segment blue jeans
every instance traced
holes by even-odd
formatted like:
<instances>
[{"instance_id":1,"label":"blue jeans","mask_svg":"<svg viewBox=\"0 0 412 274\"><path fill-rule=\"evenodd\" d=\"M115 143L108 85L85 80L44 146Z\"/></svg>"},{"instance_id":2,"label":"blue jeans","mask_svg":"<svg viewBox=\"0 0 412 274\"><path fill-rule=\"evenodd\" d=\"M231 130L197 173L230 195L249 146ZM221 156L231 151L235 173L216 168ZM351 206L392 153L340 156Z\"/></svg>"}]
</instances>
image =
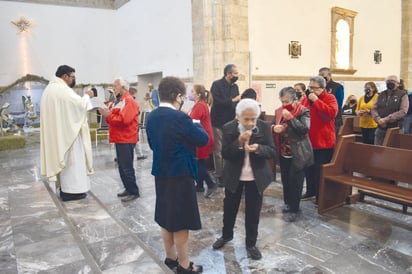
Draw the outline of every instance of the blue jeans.
<instances>
[{"instance_id":1,"label":"blue jeans","mask_svg":"<svg viewBox=\"0 0 412 274\"><path fill-rule=\"evenodd\" d=\"M409 114L405 116L403 124L403 130L404 134L411 134L412 132L410 132L410 125L412 122L412 114Z\"/></svg>"},{"instance_id":2,"label":"blue jeans","mask_svg":"<svg viewBox=\"0 0 412 274\"><path fill-rule=\"evenodd\" d=\"M134 148L135 144L123 144L116 143L115 145L119 172L121 179L125 189L129 194L133 195L139 193L138 187L136 183L135 171L133 166L134 162Z\"/></svg>"},{"instance_id":3,"label":"blue jeans","mask_svg":"<svg viewBox=\"0 0 412 274\"><path fill-rule=\"evenodd\" d=\"M209 188L214 186L215 184L211 178L206 167L205 159L198 159L197 163L198 165L198 179L196 180L198 189L199 188L203 188L203 182L205 181L207 185Z\"/></svg>"}]
</instances>

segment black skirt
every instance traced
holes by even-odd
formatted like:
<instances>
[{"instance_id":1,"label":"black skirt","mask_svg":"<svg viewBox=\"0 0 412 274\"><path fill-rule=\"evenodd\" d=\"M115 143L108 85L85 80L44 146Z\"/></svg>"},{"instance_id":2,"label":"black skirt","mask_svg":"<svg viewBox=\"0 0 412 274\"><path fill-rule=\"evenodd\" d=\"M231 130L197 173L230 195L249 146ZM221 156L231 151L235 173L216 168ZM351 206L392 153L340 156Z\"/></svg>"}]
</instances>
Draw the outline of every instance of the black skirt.
<instances>
[{"instance_id":1,"label":"black skirt","mask_svg":"<svg viewBox=\"0 0 412 274\"><path fill-rule=\"evenodd\" d=\"M182 230L197 230L201 229L201 223L193 177L186 176L182 177L155 177L156 197L155 220L160 226L170 232L176 232Z\"/></svg>"}]
</instances>

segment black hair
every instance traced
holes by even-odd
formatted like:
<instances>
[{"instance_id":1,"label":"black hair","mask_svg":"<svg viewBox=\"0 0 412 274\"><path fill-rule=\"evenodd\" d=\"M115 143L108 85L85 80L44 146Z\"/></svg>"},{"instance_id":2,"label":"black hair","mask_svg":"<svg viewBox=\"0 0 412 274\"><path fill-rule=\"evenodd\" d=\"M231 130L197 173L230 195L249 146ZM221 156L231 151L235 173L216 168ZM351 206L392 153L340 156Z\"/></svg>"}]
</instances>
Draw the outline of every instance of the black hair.
<instances>
[{"instance_id":1,"label":"black hair","mask_svg":"<svg viewBox=\"0 0 412 274\"><path fill-rule=\"evenodd\" d=\"M242 92L241 99L248 98L256 100L257 98L257 94L255 90L251 88L246 89L243 93Z\"/></svg>"},{"instance_id":2,"label":"black hair","mask_svg":"<svg viewBox=\"0 0 412 274\"><path fill-rule=\"evenodd\" d=\"M70 75L70 73L75 72L75 69L69 66L65 65L60 65L62 66L59 66L55 74L55 76L60 77L60 78L64 75L66 75L64 74Z\"/></svg>"},{"instance_id":3,"label":"black hair","mask_svg":"<svg viewBox=\"0 0 412 274\"><path fill-rule=\"evenodd\" d=\"M229 64L225 66L224 71L224 76L225 76L230 73L231 73L233 68L236 67L234 64Z\"/></svg>"},{"instance_id":4,"label":"black hair","mask_svg":"<svg viewBox=\"0 0 412 274\"><path fill-rule=\"evenodd\" d=\"M158 87L159 96L161 101L165 102L172 103L176 101L176 97L180 92L181 96L186 94L186 88L184 83L178 78L169 76L162 79Z\"/></svg>"}]
</instances>

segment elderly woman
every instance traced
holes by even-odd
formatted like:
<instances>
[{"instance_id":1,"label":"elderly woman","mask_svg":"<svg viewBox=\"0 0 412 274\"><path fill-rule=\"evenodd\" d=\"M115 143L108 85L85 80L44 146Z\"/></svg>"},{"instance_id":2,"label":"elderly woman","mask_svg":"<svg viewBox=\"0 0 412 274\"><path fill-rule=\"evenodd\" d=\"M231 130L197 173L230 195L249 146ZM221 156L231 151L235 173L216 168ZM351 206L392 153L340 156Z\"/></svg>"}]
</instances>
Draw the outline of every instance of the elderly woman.
<instances>
[{"instance_id":1,"label":"elderly woman","mask_svg":"<svg viewBox=\"0 0 412 274\"><path fill-rule=\"evenodd\" d=\"M183 103L183 98L186 93L185 85L180 79L173 77L165 77L160 83L158 89L161 104L149 114L147 121L147 134L150 147L153 151L152 173L155 177L156 200L155 215L155 220L160 226L166 254L165 264L172 270L176 269L178 273L202 273L202 266L193 264L188 257L188 246L189 230L197 230L201 228L201 224L194 182L197 174L196 147L202 147L208 143L208 135L199 123L192 123L192 118L180 110Z\"/></svg>"},{"instance_id":2,"label":"elderly woman","mask_svg":"<svg viewBox=\"0 0 412 274\"><path fill-rule=\"evenodd\" d=\"M263 121L258 118L260 114L260 109L258 103L252 99L242 99L238 104L236 108L236 119L224 125L223 130L222 155L225 160L223 175L223 181L225 184L225 190L223 224L222 235L213 245L213 249L220 249L229 241L233 239L233 231L237 214L243 191L245 188L245 206L246 249L248 256L255 260L259 260L262 256L256 245L259 220L262 203L263 192L273 179L273 174L267 160L275 156L275 149L269 126Z\"/></svg>"},{"instance_id":3,"label":"elderly woman","mask_svg":"<svg viewBox=\"0 0 412 274\"><path fill-rule=\"evenodd\" d=\"M308 135L310 124L310 120L309 109L306 108L298 101L295 89L291 87L286 87L281 90L279 94L282 106L276 110L271 129L274 135L281 173L281 178L283 186L284 206L282 210L284 214L283 216L285 221L292 222L296 220L299 209L300 201L305 173L304 169L313 164L313 153L311 144Z\"/></svg>"}]
</instances>

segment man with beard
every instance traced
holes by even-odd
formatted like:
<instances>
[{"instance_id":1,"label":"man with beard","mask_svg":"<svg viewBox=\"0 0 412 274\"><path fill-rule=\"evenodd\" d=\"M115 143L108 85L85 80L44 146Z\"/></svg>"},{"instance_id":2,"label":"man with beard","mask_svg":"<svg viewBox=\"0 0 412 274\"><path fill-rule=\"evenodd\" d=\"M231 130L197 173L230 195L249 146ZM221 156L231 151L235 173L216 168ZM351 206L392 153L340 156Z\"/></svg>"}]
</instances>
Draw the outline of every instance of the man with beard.
<instances>
[{"instance_id":1,"label":"man with beard","mask_svg":"<svg viewBox=\"0 0 412 274\"><path fill-rule=\"evenodd\" d=\"M402 128L402 123L405 116L408 111L409 105L409 101L405 91L398 88L400 84L396 75L391 75L386 78L386 85L387 89L382 92L378 94L378 97L376 101L371 110L371 114L374 120L378 123L378 127L375 131L375 145L382 145L386 132L388 128L398 127Z\"/></svg>"},{"instance_id":2,"label":"man with beard","mask_svg":"<svg viewBox=\"0 0 412 274\"><path fill-rule=\"evenodd\" d=\"M237 104L240 100L239 89L235 83L238 79L238 68L233 64L227 64L224 69L224 75L221 79L214 81L211 87L211 92L213 99L213 103L211 109L211 121L213 129L215 142L215 150L213 155L215 170L216 181L218 186L222 187L224 186L220 179L222 175L223 168L222 147L222 129L224 124L234 119L235 117L235 109Z\"/></svg>"},{"instance_id":3,"label":"man with beard","mask_svg":"<svg viewBox=\"0 0 412 274\"><path fill-rule=\"evenodd\" d=\"M63 65L58 67L54 77L47 86L41 98L40 118L41 124L40 138L41 144L41 174L47 177L53 189L58 177L60 184L60 197L65 201L82 199L86 197L86 193L90 188L90 183L88 175L93 174L92 161L91 142L87 116L87 110L92 108L90 100L93 96L93 91L88 90L82 98L71 89L75 86L75 71L71 66Z\"/></svg>"}]
</instances>

